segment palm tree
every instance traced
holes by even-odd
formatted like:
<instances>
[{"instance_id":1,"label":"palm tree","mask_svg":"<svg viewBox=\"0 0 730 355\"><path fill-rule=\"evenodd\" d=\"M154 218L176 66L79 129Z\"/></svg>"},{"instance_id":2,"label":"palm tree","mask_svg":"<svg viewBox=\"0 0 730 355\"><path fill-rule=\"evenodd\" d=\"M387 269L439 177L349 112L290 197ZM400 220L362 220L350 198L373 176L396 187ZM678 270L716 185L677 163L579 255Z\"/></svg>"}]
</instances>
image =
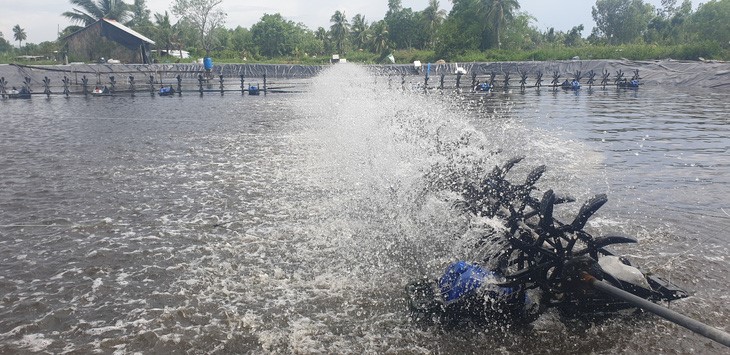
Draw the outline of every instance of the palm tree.
<instances>
[{"instance_id":1,"label":"palm tree","mask_svg":"<svg viewBox=\"0 0 730 355\"><path fill-rule=\"evenodd\" d=\"M155 40L158 46L164 47L169 55L170 53L170 49L174 42L175 34L170 19L169 15L167 11L165 11L164 15L157 13L154 15L155 21L155 31L156 36Z\"/></svg>"},{"instance_id":2,"label":"palm tree","mask_svg":"<svg viewBox=\"0 0 730 355\"><path fill-rule=\"evenodd\" d=\"M440 5L439 0L429 0L429 4L427 8L422 12L425 23L426 30L428 31L427 35L428 39L428 45L433 49L435 34L437 29L443 22L447 16L447 12L443 9L439 9Z\"/></svg>"},{"instance_id":3,"label":"palm tree","mask_svg":"<svg viewBox=\"0 0 730 355\"><path fill-rule=\"evenodd\" d=\"M351 30L354 43L357 49L362 49L367 41L368 33L367 31L368 27L364 15L358 14L353 17L352 22Z\"/></svg>"},{"instance_id":4,"label":"palm tree","mask_svg":"<svg viewBox=\"0 0 730 355\"><path fill-rule=\"evenodd\" d=\"M345 13L338 10L331 18L330 22L334 23L330 28L330 32L333 40L335 42L338 53L342 53L349 33L349 23L345 15Z\"/></svg>"},{"instance_id":5,"label":"palm tree","mask_svg":"<svg viewBox=\"0 0 730 355\"><path fill-rule=\"evenodd\" d=\"M24 41L27 37L25 30L18 25L15 25L12 30L13 30L14 35L14 39L19 42L19 48L22 47L22 41Z\"/></svg>"},{"instance_id":6,"label":"palm tree","mask_svg":"<svg viewBox=\"0 0 730 355\"><path fill-rule=\"evenodd\" d=\"M382 20L372 24L371 28L372 34L372 48L374 52L380 54L384 54L389 48L389 33L386 22Z\"/></svg>"},{"instance_id":7,"label":"palm tree","mask_svg":"<svg viewBox=\"0 0 730 355\"><path fill-rule=\"evenodd\" d=\"M145 0L134 0L133 4L129 5L129 9L132 14L132 18L130 21L129 26L135 29L139 29L147 27L151 27L152 23L151 24L150 17L151 11L147 7Z\"/></svg>"},{"instance_id":8,"label":"palm tree","mask_svg":"<svg viewBox=\"0 0 730 355\"><path fill-rule=\"evenodd\" d=\"M497 41L498 49L501 49L501 39L500 30L503 26L514 18L514 12L520 9L520 3L516 0L482 0L485 1L486 15L488 22L494 24L495 32Z\"/></svg>"},{"instance_id":9,"label":"palm tree","mask_svg":"<svg viewBox=\"0 0 730 355\"><path fill-rule=\"evenodd\" d=\"M131 11L131 6L122 0L70 0L71 4L76 5L82 9L74 8L70 11L65 12L61 15L68 18L72 21L87 26L95 22L100 19L105 18L115 20L121 23L126 23L131 20L133 15Z\"/></svg>"},{"instance_id":10,"label":"palm tree","mask_svg":"<svg viewBox=\"0 0 730 355\"><path fill-rule=\"evenodd\" d=\"M330 51L330 43L328 34L325 28L321 27L318 27L316 31L314 31L314 35L317 40L321 41L323 50L323 51L324 52L319 54L323 54Z\"/></svg>"}]
</instances>

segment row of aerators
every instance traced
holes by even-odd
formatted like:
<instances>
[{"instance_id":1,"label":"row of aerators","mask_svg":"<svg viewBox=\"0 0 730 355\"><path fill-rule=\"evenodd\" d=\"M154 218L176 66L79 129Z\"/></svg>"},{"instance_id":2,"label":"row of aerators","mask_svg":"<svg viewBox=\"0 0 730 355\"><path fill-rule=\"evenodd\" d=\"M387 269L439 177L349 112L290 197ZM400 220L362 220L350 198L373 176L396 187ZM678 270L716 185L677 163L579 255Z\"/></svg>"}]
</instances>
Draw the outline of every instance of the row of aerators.
<instances>
[{"instance_id":1,"label":"row of aerators","mask_svg":"<svg viewBox=\"0 0 730 355\"><path fill-rule=\"evenodd\" d=\"M0 98L19 99L28 99L35 95L63 95L67 97L72 95L95 96L108 96L149 92L152 96L156 95L163 96L182 95L184 86L187 92L197 92L201 95L213 92L223 94L227 92L239 92L243 95L259 95L262 91L264 95L268 94L266 73L263 76L263 87L256 83L247 83L243 75L240 75L240 85L238 81L235 89L229 87L223 75L220 75L216 78L199 74L197 80L197 85L187 81L183 87L183 79L179 74L175 78L176 82L168 84L162 82L162 79L157 80L154 75L150 75L148 81L140 86L133 75L129 75L125 83L119 83L114 76L109 76L108 82L102 82L100 77L96 79L96 84L90 84L86 74L81 78L79 83L67 76L62 77L61 86L51 86L51 80L46 76L42 81L42 91L36 92L31 88L31 77L25 77L23 82L17 86L13 86L6 81L4 77L0 77ZM195 89L191 89L191 84L195 85Z\"/></svg>"},{"instance_id":2,"label":"row of aerators","mask_svg":"<svg viewBox=\"0 0 730 355\"><path fill-rule=\"evenodd\" d=\"M518 86L522 91L529 87L539 89L544 86L552 89L579 90L582 85L581 81L585 78L584 84L590 87L597 86L605 87L614 86L619 88L636 89L642 85L638 69L634 69L632 77L628 77L622 70L618 70L613 77L607 69L601 75L593 70L587 72L577 71L570 77L562 78L557 70L552 73L552 79L549 84L544 84L546 79L541 71L537 72L534 84L528 83L528 72L517 71L519 83L514 86L511 72L503 72L499 80L497 72L485 73L480 77L476 72L471 72L471 84L466 84L462 81L467 74L462 68L457 68L455 74L455 84L445 84L447 74L439 73L439 85L430 87L429 82L432 78L426 71L423 84L417 86L427 89L438 89L453 88L457 90L468 89L474 92L485 92L500 89L507 90ZM405 90L406 82L405 74L401 74L401 85ZM392 75L388 75L388 83L392 87Z\"/></svg>"}]
</instances>

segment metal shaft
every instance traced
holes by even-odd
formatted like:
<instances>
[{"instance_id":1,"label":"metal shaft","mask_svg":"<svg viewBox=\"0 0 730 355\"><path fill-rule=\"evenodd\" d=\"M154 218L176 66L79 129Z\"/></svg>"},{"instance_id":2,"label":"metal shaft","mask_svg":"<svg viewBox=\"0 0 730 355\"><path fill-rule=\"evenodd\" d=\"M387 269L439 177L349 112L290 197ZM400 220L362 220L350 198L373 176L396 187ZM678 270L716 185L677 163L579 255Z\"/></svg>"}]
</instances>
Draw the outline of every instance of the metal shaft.
<instances>
[{"instance_id":1,"label":"metal shaft","mask_svg":"<svg viewBox=\"0 0 730 355\"><path fill-rule=\"evenodd\" d=\"M589 274L582 272L582 280L590 283L593 287L602 292L609 294L632 304L647 311L651 312L672 322L679 325L728 347L730 347L730 334L686 316L632 294L616 287L607 282L599 280Z\"/></svg>"}]
</instances>

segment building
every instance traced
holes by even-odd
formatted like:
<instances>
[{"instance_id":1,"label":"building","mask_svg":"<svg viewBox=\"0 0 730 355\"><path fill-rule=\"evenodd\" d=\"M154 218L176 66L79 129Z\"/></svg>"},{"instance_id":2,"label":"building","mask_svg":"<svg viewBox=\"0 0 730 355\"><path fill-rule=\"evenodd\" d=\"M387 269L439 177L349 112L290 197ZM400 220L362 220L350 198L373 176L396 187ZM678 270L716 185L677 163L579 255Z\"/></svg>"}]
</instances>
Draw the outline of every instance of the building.
<instances>
[{"instance_id":1,"label":"building","mask_svg":"<svg viewBox=\"0 0 730 355\"><path fill-rule=\"evenodd\" d=\"M150 64L150 45L155 45L154 41L123 25L114 20L103 18L76 32L63 38L68 59L72 61L97 62L102 59L114 59L124 63L137 63Z\"/></svg>"}]
</instances>

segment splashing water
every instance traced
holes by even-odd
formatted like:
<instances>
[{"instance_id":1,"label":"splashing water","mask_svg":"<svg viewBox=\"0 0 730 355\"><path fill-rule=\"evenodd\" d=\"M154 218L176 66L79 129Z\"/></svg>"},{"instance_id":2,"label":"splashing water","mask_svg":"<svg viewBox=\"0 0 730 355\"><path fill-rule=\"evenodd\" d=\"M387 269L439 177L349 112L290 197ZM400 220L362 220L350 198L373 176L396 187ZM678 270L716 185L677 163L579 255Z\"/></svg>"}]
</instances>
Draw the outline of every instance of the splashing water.
<instances>
[{"instance_id":1,"label":"splashing water","mask_svg":"<svg viewBox=\"0 0 730 355\"><path fill-rule=\"evenodd\" d=\"M549 312L527 329L468 329L445 332L435 329L423 329L410 322L402 288L413 279L437 274L450 262L470 254L473 242L483 228L499 228L497 221L468 220L454 205L460 185L480 178L508 158L522 154L528 159L511 173L520 180L532 166L547 164L549 170L540 184L586 199L595 180L607 179L600 167L604 156L583 143L523 123L508 96L486 112L472 110L457 96L405 91L387 86L386 80L358 65L335 65L308 82L305 94L248 98L116 99L105 107L96 101L72 102L57 100L40 103L62 113L74 105L86 108L79 115L27 125L22 114L9 115L7 141L14 138L33 148L29 153L1 144L2 149L22 164L7 162L6 187L28 178L22 189L4 193L3 212L2 219L19 227L4 229L1 286L5 292L0 312L0 352L49 352L334 353L462 353L489 350L506 353L563 352L614 352L630 341L634 351L657 351L667 339L665 325L637 331L647 342L636 345L634 328L646 328L646 317L618 317L593 327L565 323ZM57 170L50 182L43 176Z\"/></svg>"}]
</instances>

